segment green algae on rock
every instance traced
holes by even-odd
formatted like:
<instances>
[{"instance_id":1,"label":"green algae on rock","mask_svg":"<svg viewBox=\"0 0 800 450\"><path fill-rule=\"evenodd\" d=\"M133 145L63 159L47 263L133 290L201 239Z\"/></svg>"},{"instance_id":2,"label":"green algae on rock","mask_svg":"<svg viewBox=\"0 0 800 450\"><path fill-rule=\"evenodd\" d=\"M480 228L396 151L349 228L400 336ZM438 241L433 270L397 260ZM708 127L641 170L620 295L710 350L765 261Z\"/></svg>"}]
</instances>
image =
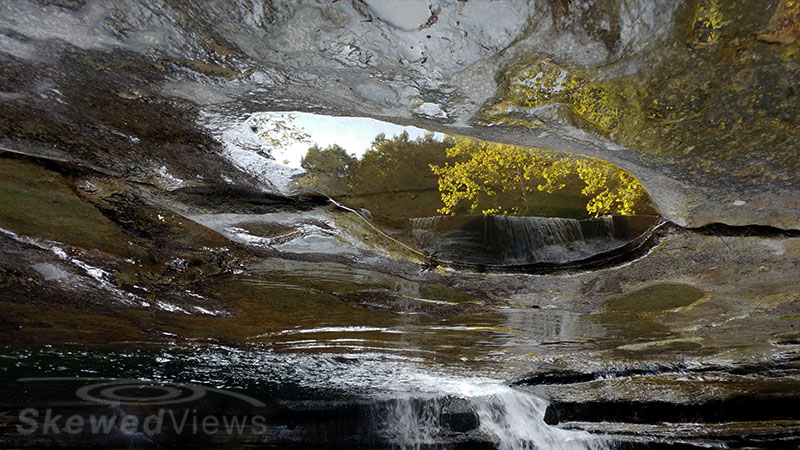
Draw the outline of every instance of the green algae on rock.
<instances>
[{"instance_id":1,"label":"green algae on rock","mask_svg":"<svg viewBox=\"0 0 800 450\"><path fill-rule=\"evenodd\" d=\"M636 313L642 313L662 311L690 305L702 298L705 294L703 290L690 285L676 284L658 284L637 290L623 296L609 299L605 301L604 310L609 311Z\"/></svg>"}]
</instances>

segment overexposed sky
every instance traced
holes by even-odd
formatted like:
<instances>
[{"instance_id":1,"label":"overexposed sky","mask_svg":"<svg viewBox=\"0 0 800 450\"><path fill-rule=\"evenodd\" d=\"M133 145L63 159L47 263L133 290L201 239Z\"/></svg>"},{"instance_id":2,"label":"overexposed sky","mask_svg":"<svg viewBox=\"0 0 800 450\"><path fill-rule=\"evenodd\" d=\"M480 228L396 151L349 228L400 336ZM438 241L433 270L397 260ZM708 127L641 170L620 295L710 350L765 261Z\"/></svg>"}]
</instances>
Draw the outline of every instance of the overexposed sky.
<instances>
[{"instance_id":1,"label":"overexposed sky","mask_svg":"<svg viewBox=\"0 0 800 450\"><path fill-rule=\"evenodd\" d=\"M424 135L427 131L416 127L398 125L369 118L328 116L299 112L271 112L262 114L273 117L291 114L295 117L294 124L302 129L311 136L311 143L295 143L289 146L285 152L274 151L273 155L278 162L288 161L287 166L299 168L301 159L306 153L309 147L316 143L319 147L323 148L333 144L337 144L359 157L368 149L377 134L384 133L388 139L407 130L411 139ZM444 136L440 133L435 133L438 140Z\"/></svg>"}]
</instances>

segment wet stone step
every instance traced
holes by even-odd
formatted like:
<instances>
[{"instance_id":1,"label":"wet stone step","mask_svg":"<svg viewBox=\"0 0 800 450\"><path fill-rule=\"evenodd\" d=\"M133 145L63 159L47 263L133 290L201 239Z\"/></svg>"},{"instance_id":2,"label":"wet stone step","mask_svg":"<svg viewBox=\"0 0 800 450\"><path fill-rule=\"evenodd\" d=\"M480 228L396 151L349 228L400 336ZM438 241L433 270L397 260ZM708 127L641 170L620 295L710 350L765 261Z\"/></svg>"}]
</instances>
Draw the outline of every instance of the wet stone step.
<instances>
[{"instance_id":1,"label":"wet stone step","mask_svg":"<svg viewBox=\"0 0 800 450\"><path fill-rule=\"evenodd\" d=\"M610 436L614 441L610 447L616 450L651 450L726 448L737 449L785 449L796 448L800 443L800 424L796 421L763 421L761 422L733 422L718 424L709 424L683 423L635 424L615 422L568 422L561 425L565 429L582 431Z\"/></svg>"},{"instance_id":2,"label":"wet stone step","mask_svg":"<svg viewBox=\"0 0 800 450\"><path fill-rule=\"evenodd\" d=\"M678 404L660 401L609 401L565 402L553 403L549 406L545 415L545 422L554 425L570 421L623 422L637 424L653 424L665 422L678 423L715 423L745 421L784 420L800 420L800 396L780 398L735 398L723 400L712 400L695 404Z\"/></svg>"}]
</instances>

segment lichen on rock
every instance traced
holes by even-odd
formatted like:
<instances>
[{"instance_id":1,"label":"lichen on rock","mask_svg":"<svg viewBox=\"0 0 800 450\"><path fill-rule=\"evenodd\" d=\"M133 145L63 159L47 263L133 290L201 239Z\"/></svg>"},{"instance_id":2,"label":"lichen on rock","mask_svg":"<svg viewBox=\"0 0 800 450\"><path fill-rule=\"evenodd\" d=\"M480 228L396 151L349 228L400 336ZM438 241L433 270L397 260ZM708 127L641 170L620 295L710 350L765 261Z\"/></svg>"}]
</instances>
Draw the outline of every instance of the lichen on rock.
<instances>
[{"instance_id":1,"label":"lichen on rock","mask_svg":"<svg viewBox=\"0 0 800 450\"><path fill-rule=\"evenodd\" d=\"M530 65L525 65L508 80L507 99L489 109L489 121L493 120L495 116L512 106L517 106L533 109L552 104L564 105L573 113L593 126L607 134L614 131L622 117L622 108L617 105L621 102L613 93L598 85L591 82L583 76L567 70L546 59L542 59Z\"/></svg>"}]
</instances>

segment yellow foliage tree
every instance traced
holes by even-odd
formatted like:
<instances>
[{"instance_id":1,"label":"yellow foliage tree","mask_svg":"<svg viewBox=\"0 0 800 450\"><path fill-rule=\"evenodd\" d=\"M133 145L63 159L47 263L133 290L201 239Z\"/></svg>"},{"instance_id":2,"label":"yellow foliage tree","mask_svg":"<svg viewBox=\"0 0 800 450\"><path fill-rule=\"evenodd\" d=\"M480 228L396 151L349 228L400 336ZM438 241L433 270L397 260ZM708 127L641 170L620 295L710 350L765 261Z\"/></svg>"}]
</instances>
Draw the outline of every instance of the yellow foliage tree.
<instances>
[{"instance_id":1,"label":"yellow foliage tree","mask_svg":"<svg viewBox=\"0 0 800 450\"><path fill-rule=\"evenodd\" d=\"M569 158L550 151L482 141L469 138L453 138L453 145L446 150L449 161L440 166L429 165L438 178L438 186L444 206L437 211L443 214L453 215L458 206L467 202L471 211L477 210L481 197L496 197L500 192L513 199L513 205L505 206L498 205L482 210L482 214L527 215L531 213L530 196L536 191L551 193L563 189L571 176L576 176L585 183L582 194L592 197L586 207L589 214L596 217L608 214L634 215L637 208L647 202L648 196L642 185L631 175L612 165L599 160L587 158Z\"/></svg>"}]
</instances>

